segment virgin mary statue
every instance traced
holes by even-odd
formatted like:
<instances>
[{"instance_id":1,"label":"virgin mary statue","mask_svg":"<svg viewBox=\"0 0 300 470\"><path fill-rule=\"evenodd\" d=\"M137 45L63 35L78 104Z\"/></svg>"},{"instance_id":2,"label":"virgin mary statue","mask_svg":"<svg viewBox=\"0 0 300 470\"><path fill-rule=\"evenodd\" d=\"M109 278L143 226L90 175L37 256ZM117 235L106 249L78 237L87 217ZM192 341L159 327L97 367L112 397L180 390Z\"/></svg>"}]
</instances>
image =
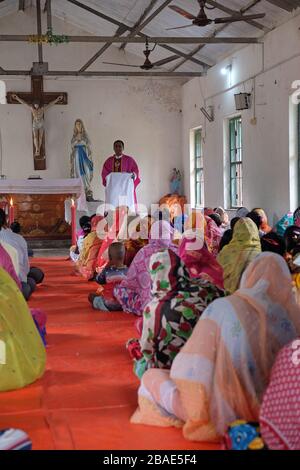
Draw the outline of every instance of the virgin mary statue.
<instances>
[{"instance_id":1,"label":"virgin mary statue","mask_svg":"<svg viewBox=\"0 0 300 470\"><path fill-rule=\"evenodd\" d=\"M84 187L87 201L93 200L93 193L91 188L91 184L93 177L93 164L91 152L90 141L85 129L83 122L79 118L75 122L73 136L71 142L72 149L71 158L71 178L79 178L82 180Z\"/></svg>"}]
</instances>

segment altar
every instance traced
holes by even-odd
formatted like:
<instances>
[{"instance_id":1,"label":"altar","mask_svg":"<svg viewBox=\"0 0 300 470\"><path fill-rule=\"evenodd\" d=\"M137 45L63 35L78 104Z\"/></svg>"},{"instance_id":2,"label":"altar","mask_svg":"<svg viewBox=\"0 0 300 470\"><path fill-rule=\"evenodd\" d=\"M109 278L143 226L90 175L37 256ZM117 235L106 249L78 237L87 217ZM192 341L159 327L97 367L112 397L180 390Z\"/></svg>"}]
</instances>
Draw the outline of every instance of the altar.
<instances>
[{"instance_id":1,"label":"altar","mask_svg":"<svg viewBox=\"0 0 300 470\"><path fill-rule=\"evenodd\" d=\"M22 235L29 240L66 240L71 238L71 228L65 219L65 203L66 199L74 198L79 211L86 211L86 201L81 179L28 179L24 180L12 179L6 179L0 180L0 205L7 210L11 199L14 207L14 218L22 225Z\"/></svg>"}]
</instances>

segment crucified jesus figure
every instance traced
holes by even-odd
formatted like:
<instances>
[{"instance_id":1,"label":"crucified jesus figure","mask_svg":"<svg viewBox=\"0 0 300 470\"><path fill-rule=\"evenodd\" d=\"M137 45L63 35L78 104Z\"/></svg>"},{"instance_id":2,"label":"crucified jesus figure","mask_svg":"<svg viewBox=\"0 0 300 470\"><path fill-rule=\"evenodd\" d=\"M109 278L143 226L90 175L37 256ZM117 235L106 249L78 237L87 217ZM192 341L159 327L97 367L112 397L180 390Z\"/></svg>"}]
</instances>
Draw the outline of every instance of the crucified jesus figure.
<instances>
[{"instance_id":1,"label":"crucified jesus figure","mask_svg":"<svg viewBox=\"0 0 300 470\"><path fill-rule=\"evenodd\" d=\"M60 96L53 101L46 105L41 105L39 101L35 101L31 104L28 103L15 94L13 94L12 98L21 104L25 105L30 108L33 118L32 128L35 150L35 156L40 156L41 147L43 142L44 130L44 111L50 107L56 104L64 99L63 95Z\"/></svg>"}]
</instances>

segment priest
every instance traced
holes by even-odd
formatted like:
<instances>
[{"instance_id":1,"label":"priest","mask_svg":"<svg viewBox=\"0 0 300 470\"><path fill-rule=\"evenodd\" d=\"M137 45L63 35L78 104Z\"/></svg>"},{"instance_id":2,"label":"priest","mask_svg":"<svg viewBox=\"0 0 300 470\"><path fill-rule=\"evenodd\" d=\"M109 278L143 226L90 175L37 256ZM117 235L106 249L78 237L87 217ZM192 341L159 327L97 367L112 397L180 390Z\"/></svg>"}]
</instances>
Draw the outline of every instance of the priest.
<instances>
[{"instance_id":1,"label":"priest","mask_svg":"<svg viewBox=\"0 0 300 470\"><path fill-rule=\"evenodd\" d=\"M116 207L121 204L116 202L122 200L122 205L127 205L130 209L136 207L137 201L136 192L136 188L140 182L138 165L132 157L124 154L124 142L120 140L114 141L114 155L108 158L103 165L102 176L103 185L106 187L106 203Z\"/></svg>"}]
</instances>

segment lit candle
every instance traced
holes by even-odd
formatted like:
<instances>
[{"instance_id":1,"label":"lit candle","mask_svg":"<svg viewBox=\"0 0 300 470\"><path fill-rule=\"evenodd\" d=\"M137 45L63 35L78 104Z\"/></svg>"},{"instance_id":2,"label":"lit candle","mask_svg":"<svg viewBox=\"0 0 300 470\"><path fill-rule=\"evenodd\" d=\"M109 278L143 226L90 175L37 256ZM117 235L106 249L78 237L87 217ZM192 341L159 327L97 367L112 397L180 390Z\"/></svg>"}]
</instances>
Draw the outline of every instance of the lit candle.
<instances>
[{"instance_id":1,"label":"lit candle","mask_svg":"<svg viewBox=\"0 0 300 470\"><path fill-rule=\"evenodd\" d=\"M9 210L9 227L14 221L14 209L13 200L11 197L10 201Z\"/></svg>"},{"instance_id":2,"label":"lit candle","mask_svg":"<svg viewBox=\"0 0 300 470\"><path fill-rule=\"evenodd\" d=\"M77 241L76 232L76 207L74 199L71 199L72 202L71 207L71 219L72 237L72 245L76 245Z\"/></svg>"}]
</instances>

